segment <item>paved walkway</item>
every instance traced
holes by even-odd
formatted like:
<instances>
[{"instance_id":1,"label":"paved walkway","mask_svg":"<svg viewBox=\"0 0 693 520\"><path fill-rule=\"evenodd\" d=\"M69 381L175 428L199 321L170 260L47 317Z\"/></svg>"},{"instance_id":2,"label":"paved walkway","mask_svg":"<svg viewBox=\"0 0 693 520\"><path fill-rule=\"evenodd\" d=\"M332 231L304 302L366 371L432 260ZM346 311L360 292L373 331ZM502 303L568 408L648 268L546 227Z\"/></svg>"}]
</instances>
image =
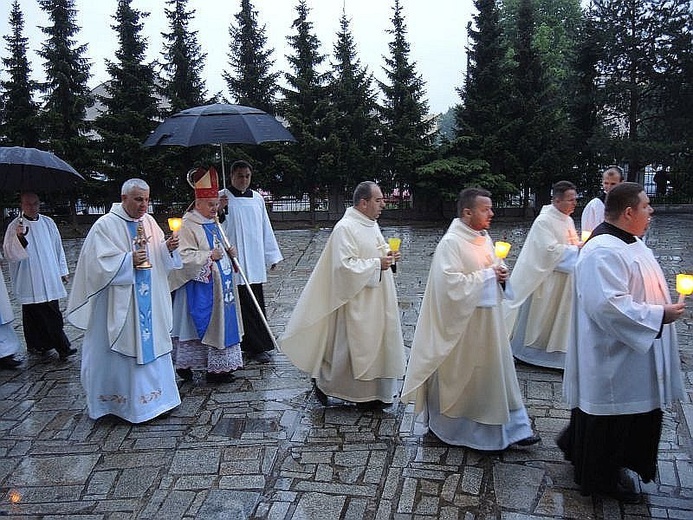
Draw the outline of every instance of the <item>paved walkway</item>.
<instances>
[{"instance_id":1,"label":"paved walkway","mask_svg":"<svg viewBox=\"0 0 693 520\"><path fill-rule=\"evenodd\" d=\"M285 519L427 519L664 518L676 519L693 518L693 467L690 429L693 423L693 322L690 311L678 326L688 394L686 401L666 414L657 481L641 487L646 497L641 505L623 505L609 499L582 497L573 485L571 468L555 445L554 436L567 424L568 412L561 402L561 376L559 372L518 365L518 374L531 418L544 440L538 446L491 455L445 445L430 436L418 437L411 432L413 408L398 404L377 412L360 412L353 406L321 406L313 394L308 377L298 371L279 353L269 365L247 365L230 384L210 386L201 381L180 384L182 405L169 415L139 426L113 419L89 420L79 379L79 358L67 362L30 356L20 372L0 371L0 516L17 518L122 519L233 519L256 518ZM277 232L286 260L267 285L269 321L280 334L330 231L297 230ZM403 258L396 274L406 346L410 345L434 247L444 228L384 227L385 236L401 235ZM665 215L655 219L648 237L672 283L677 272L693 272L693 215ZM527 223L496 223L492 234L497 239L505 235L513 246L508 264L513 264L527 229ZM72 269L79 251L79 240L65 241ZM80 332L70 326L66 330L76 346L81 347Z\"/></svg>"}]
</instances>

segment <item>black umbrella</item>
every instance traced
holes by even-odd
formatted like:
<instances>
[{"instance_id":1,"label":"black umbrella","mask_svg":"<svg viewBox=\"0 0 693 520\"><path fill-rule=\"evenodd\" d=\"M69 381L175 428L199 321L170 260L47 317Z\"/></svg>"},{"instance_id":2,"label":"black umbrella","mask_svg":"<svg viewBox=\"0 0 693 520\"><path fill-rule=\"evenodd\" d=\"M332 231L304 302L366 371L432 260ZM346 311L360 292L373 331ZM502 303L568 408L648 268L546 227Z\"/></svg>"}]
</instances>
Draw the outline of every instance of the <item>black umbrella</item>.
<instances>
[{"instance_id":1,"label":"black umbrella","mask_svg":"<svg viewBox=\"0 0 693 520\"><path fill-rule=\"evenodd\" d=\"M290 132L273 116L259 109L245 106L219 103L186 109L167 118L150 135L144 143L145 147L161 145L177 145L187 147L209 144L259 144L267 142L296 141ZM222 176L225 185L223 150L222 145Z\"/></svg>"},{"instance_id":2,"label":"black umbrella","mask_svg":"<svg viewBox=\"0 0 693 520\"><path fill-rule=\"evenodd\" d=\"M30 191L49 192L62 191L72 188L84 179L74 168L51 152L39 150L34 148L16 147L0 147L0 191Z\"/></svg>"}]
</instances>

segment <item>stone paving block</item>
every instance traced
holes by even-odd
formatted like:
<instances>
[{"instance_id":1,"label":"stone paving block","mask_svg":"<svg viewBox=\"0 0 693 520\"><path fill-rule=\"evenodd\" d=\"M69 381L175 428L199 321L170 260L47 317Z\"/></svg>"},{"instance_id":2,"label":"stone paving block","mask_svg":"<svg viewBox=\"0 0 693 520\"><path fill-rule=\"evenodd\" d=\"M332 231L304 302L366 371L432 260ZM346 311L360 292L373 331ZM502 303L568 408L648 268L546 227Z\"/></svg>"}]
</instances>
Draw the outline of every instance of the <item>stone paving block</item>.
<instances>
[{"instance_id":1,"label":"stone paving block","mask_svg":"<svg viewBox=\"0 0 693 520\"><path fill-rule=\"evenodd\" d=\"M417 483L415 479L405 477L402 485L402 489L397 506L397 513L412 513L415 503Z\"/></svg>"},{"instance_id":2,"label":"stone paving block","mask_svg":"<svg viewBox=\"0 0 693 520\"><path fill-rule=\"evenodd\" d=\"M195 491L211 489L216 483L217 478L216 475L183 475L176 479L174 486L174 489L179 490L195 490Z\"/></svg>"},{"instance_id":3,"label":"stone paving block","mask_svg":"<svg viewBox=\"0 0 693 520\"><path fill-rule=\"evenodd\" d=\"M493 481L497 499L500 506L521 510L529 513L543 479L544 475L544 471L540 469L527 467L521 465L499 464L493 467Z\"/></svg>"},{"instance_id":4,"label":"stone paving block","mask_svg":"<svg viewBox=\"0 0 693 520\"><path fill-rule=\"evenodd\" d=\"M35 457L31 456L23 458L17 466L11 476L11 486L31 486L84 484L100 458L98 454L93 455L64 455L56 457Z\"/></svg>"},{"instance_id":5,"label":"stone paving block","mask_svg":"<svg viewBox=\"0 0 693 520\"><path fill-rule=\"evenodd\" d=\"M365 517L366 510L368 503L368 501L364 499L349 499L348 502L346 511L340 519L347 520L363 520Z\"/></svg>"},{"instance_id":6,"label":"stone paving block","mask_svg":"<svg viewBox=\"0 0 693 520\"><path fill-rule=\"evenodd\" d=\"M153 488L160 470L159 468L144 466L136 468L127 468L122 471L117 480L113 493L113 498L132 498L139 497L146 494L148 489Z\"/></svg>"},{"instance_id":7,"label":"stone paving block","mask_svg":"<svg viewBox=\"0 0 693 520\"><path fill-rule=\"evenodd\" d=\"M220 456L220 451L217 449L192 449L188 450L179 450L175 453L171 464L170 471L175 474L204 473L217 473L219 468Z\"/></svg>"},{"instance_id":8,"label":"stone paving block","mask_svg":"<svg viewBox=\"0 0 693 520\"><path fill-rule=\"evenodd\" d=\"M192 504L196 496L194 492L188 491L173 490L172 492L168 494L156 513L155 518L165 518L168 520L173 520L184 517L188 509Z\"/></svg>"},{"instance_id":9,"label":"stone paving block","mask_svg":"<svg viewBox=\"0 0 693 520\"><path fill-rule=\"evenodd\" d=\"M107 495L116 479L118 475L118 472L114 470L108 471L97 471L92 473L86 489L86 495L99 495L103 496Z\"/></svg>"},{"instance_id":10,"label":"stone paving block","mask_svg":"<svg viewBox=\"0 0 693 520\"><path fill-rule=\"evenodd\" d=\"M250 517L260 497L259 493L236 491L231 492L224 490L210 490L206 498L196 514L196 518L207 520L244 520Z\"/></svg>"},{"instance_id":11,"label":"stone paving block","mask_svg":"<svg viewBox=\"0 0 693 520\"><path fill-rule=\"evenodd\" d=\"M316 492L308 492L301 497L292 516L292 520L314 520L332 518L340 518L346 501L346 496L340 495L329 495Z\"/></svg>"}]
</instances>

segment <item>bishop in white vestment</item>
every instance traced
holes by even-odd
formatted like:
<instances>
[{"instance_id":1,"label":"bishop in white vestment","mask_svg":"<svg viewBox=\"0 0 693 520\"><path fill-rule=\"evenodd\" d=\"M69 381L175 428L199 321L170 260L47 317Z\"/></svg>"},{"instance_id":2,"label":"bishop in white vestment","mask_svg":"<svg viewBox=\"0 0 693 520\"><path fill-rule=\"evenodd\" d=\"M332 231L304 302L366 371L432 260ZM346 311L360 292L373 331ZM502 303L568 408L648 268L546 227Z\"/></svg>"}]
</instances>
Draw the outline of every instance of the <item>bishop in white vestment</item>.
<instances>
[{"instance_id":1,"label":"bishop in white vestment","mask_svg":"<svg viewBox=\"0 0 693 520\"><path fill-rule=\"evenodd\" d=\"M513 444L528 445L539 442L539 437L534 435L522 399L500 304L506 293L508 270L495 256L492 242L487 232L493 215L490 193L483 189L469 188L461 192L458 205L459 218L454 219L435 251L414 337L402 394L402 402L415 402L416 424L419 433L429 429L445 443L481 450L502 450Z\"/></svg>"},{"instance_id":2,"label":"bishop in white vestment","mask_svg":"<svg viewBox=\"0 0 693 520\"><path fill-rule=\"evenodd\" d=\"M296 305L280 341L280 348L296 366L314 378L318 396L324 404L329 396L356 403L368 403L373 406L392 403L398 392L398 381L404 374L405 358L397 298L391 266L400 254L391 253L376 221L384 206L382 192L375 183L367 181L358 185L354 194L354 206L347 209L342 219L336 224L320 257Z\"/></svg>"},{"instance_id":3,"label":"bishop in white vestment","mask_svg":"<svg viewBox=\"0 0 693 520\"><path fill-rule=\"evenodd\" d=\"M178 406L180 401L171 355L172 346L170 335L172 324L171 301L167 278L169 271L182 265L177 251L178 237L164 238L164 234L154 218L146 213L149 203L149 186L139 178L125 181L122 190L122 203L113 204L110 212L98 219L88 233L79 256L67 309L68 321L85 332L82 347L81 381L86 393L89 415L93 420L110 413L132 423L147 421ZM145 247L134 246L138 228L149 241ZM151 268L137 268L146 265L146 260Z\"/></svg>"}]
</instances>

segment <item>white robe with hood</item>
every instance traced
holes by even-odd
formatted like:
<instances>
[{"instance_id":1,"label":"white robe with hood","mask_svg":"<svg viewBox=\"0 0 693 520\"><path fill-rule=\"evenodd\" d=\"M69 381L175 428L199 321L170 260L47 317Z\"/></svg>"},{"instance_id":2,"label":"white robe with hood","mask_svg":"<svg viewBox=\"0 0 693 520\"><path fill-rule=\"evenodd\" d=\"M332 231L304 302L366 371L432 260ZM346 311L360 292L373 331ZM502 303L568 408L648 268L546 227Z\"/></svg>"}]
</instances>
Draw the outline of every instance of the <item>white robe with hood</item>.
<instances>
[{"instance_id":1,"label":"white robe with hood","mask_svg":"<svg viewBox=\"0 0 693 520\"><path fill-rule=\"evenodd\" d=\"M152 265L150 294L153 314L154 361L142 364L141 334L138 317L135 278L132 256L133 245L127 222L135 220L128 216L120 203L115 203L107 214L99 218L89 231L81 250L67 307L67 318L76 327L85 330L82 348L81 380L87 395L89 416L94 419L109 414L116 415L132 423L147 421L179 405L180 401L171 355L172 345L170 335L172 324L171 301L167 278L169 270L182 266L177 250L170 254L164 240L164 233L151 215L144 215L142 219L145 235L150 238L148 249L149 258Z\"/></svg>"},{"instance_id":2,"label":"white robe with hood","mask_svg":"<svg viewBox=\"0 0 693 520\"><path fill-rule=\"evenodd\" d=\"M320 257L299 299L282 336L279 341L281 349L297 367L311 375L320 389L328 395L354 402L381 401L391 403L397 392L397 380L404 375L405 359L398 304L392 270L380 270L380 258L388 252L388 246L377 223L352 207L347 209L343 218L336 224Z\"/></svg>"},{"instance_id":3,"label":"white robe with hood","mask_svg":"<svg viewBox=\"0 0 693 520\"><path fill-rule=\"evenodd\" d=\"M443 442L484 450L500 450L533 434L523 403L511 353L501 305L505 293L497 280L493 267L497 261L491 240L486 232L476 232L456 217L436 248L416 329L402 394L402 402L416 401L417 422L424 428L430 428Z\"/></svg>"},{"instance_id":4,"label":"white robe with hood","mask_svg":"<svg viewBox=\"0 0 693 520\"><path fill-rule=\"evenodd\" d=\"M578 256L578 238L572 217L561 212L552 205L545 205L532 225L511 274L510 280L514 294L513 299L506 303L506 318L507 328L511 335L511 347L515 357L530 364L559 369L564 367L573 309L573 269Z\"/></svg>"}]
</instances>

